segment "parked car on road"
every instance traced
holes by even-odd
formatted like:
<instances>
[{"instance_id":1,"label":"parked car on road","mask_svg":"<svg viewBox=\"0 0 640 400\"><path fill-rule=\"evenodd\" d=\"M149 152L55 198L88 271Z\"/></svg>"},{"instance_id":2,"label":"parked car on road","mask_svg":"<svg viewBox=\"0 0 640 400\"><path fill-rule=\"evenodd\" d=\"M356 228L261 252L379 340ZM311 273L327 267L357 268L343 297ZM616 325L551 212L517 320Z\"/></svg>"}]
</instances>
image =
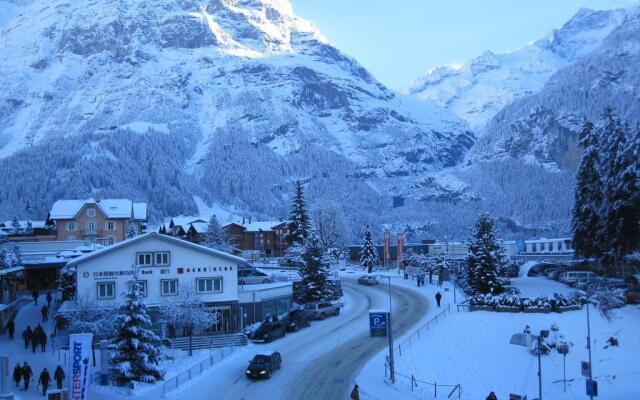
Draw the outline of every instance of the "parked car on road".
<instances>
[{"instance_id":1,"label":"parked car on road","mask_svg":"<svg viewBox=\"0 0 640 400\"><path fill-rule=\"evenodd\" d=\"M379 276L375 275L362 275L358 280L358 284L365 285L373 286L374 285L378 285L380 282Z\"/></svg>"},{"instance_id":2,"label":"parked car on road","mask_svg":"<svg viewBox=\"0 0 640 400\"><path fill-rule=\"evenodd\" d=\"M599 278L593 272L589 271L567 271L560 274L560 281L571 286L575 286L578 282L582 283L586 283L597 280Z\"/></svg>"},{"instance_id":3,"label":"parked car on road","mask_svg":"<svg viewBox=\"0 0 640 400\"><path fill-rule=\"evenodd\" d=\"M257 343L267 343L271 342L276 339L284 337L286 333L286 327L284 321L274 321L272 322L263 322L256 330L251 336L250 341Z\"/></svg>"},{"instance_id":4,"label":"parked car on road","mask_svg":"<svg viewBox=\"0 0 640 400\"><path fill-rule=\"evenodd\" d=\"M238 285L245 285L260 284L271 283L274 281L273 277L254 268L238 268Z\"/></svg>"},{"instance_id":5,"label":"parked car on road","mask_svg":"<svg viewBox=\"0 0 640 400\"><path fill-rule=\"evenodd\" d=\"M546 276L546 271L549 269L558 267L558 265L549 263L538 263L531 267L527 273L527 276L530 277Z\"/></svg>"},{"instance_id":6,"label":"parked car on road","mask_svg":"<svg viewBox=\"0 0 640 400\"><path fill-rule=\"evenodd\" d=\"M283 322L285 323L286 330L290 332L295 332L303 328L310 326L310 322L306 313L302 310L295 310L288 313Z\"/></svg>"},{"instance_id":7,"label":"parked car on road","mask_svg":"<svg viewBox=\"0 0 640 400\"><path fill-rule=\"evenodd\" d=\"M254 356L250 362L246 372L246 376L251 379L262 378L270 378L274 371L281 368L282 361L280 353L275 351L264 351Z\"/></svg>"},{"instance_id":8,"label":"parked car on road","mask_svg":"<svg viewBox=\"0 0 640 400\"><path fill-rule=\"evenodd\" d=\"M564 272L566 272L566 268L562 267L552 267L554 268L550 268L545 271L547 279L548 278L554 280L558 280L560 279L560 275Z\"/></svg>"},{"instance_id":9,"label":"parked car on road","mask_svg":"<svg viewBox=\"0 0 640 400\"><path fill-rule=\"evenodd\" d=\"M315 319L324 320L328 316L335 315L335 316L339 315L340 311L340 306L329 301L325 301L321 302L309 303L304 306L305 312L309 319Z\"/></svg>"}]
</instances>

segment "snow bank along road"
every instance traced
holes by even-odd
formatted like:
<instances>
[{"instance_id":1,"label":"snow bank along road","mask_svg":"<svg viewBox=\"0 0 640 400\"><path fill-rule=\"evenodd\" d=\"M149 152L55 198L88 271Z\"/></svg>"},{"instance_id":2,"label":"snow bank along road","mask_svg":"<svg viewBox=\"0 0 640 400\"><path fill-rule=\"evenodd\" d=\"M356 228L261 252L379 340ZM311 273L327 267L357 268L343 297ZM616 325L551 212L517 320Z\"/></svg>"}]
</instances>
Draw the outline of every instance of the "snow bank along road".
<instances>
[{"instance_id":1,"label":"snow bank along road","mask_svg":"<svg viewBox=\"0 0 640 400\"><path fill-rule=\"evenodd\" d=\"M388 287L385 283L377 287L359 286L354 279L342 278L343 285L348 304L340 316L312 322L312 326L269 344L252 346L236 359L219 366L214 373L208 373L196 382L171 396L192 399L227 399L242 400L265 399L318 400L347 398L357 374L367 361L387 345L387 338L369 338L368 319L368 309L388 307ZM419 320L427 310L427 300L416 292L392 285L394 336L399 337ZM264 349L272 349L282 354L282 369L275 372L270 380L249 381L245 376L245 369L254 353Z\"/></svg>"}]
</instances>

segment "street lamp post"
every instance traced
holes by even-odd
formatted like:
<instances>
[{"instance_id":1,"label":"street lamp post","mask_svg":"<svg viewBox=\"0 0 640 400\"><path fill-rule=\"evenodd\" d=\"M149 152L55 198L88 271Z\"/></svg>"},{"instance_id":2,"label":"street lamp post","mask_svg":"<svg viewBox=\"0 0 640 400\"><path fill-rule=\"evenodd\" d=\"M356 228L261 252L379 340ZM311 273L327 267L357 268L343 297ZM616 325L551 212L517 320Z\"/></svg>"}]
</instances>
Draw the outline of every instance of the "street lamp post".
<instances>
[{"instance_id":1,"label":"street lamp post","mask_svg":"<svg viewBox=\"0 0 640 400\"><path fill-rule=\"evenodd\" d=\"M391 277L387 275L388 281L389 307L388 322L387 320L388 330L389 359L390 374L391 382L395 383L394 353L393 345L392 324L392 307L391 284Z\"/></svg>"},{"instance_id":2,"label":"street lamp post","mask_svg":"<svg viewBox=\"0 0 640 400\"><path fill-rule=\"evenodd\" d=\"M591 382L593 381L592 368L591 341L590 332L590 310L589 312L590 304L589 297L589 293L587 290L587 304L586 302L587 310L587 343L588 351L589 373L589 381ZM591 400L593 400L593 394L590 392L589 396Z\"/></svg>"}]
</instances>

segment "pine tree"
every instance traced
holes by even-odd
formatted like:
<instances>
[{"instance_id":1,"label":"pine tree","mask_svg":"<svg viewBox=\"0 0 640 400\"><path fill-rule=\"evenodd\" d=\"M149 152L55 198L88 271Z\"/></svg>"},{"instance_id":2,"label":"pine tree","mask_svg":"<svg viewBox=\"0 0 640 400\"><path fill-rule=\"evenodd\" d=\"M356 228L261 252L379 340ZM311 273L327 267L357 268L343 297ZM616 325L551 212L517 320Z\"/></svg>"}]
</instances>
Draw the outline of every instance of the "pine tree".
<instances>
[{"instance_id":1,"label":"pine tree","mask_svg":"<svg viewBox=\"0 0 640 400\"><path fill-rule=\"evenodd\" d=\"M303 188L300 180L297 180L295 186L295 194L292 206L289 225L288 227L289 231L287 239L290 245L295 243L302 244L307 236L310 229L310 218L307 210L307 206L304 197Z\"/></svg>"},{"instance_id":2,"label":"pine tree","mask_svg":"<svg viewBox=\"0 0 640 400\"><path fill-rule=\"evenodd\" d=\"M129 283L129 289L125 296L125 300L119 308L116 320L117 332L115 340L116 350L110 354L110 362L114 366L116 382L121 386L133 381L152 383L162 378L164 372L157 366L163 355L159 345L159 338L150 330L151 322L146 307L139 290L139 285L134 278Z\"/></svg>"},{"instance_id":3,"label":"pine tree","mask_svg":"<svg viewBox=\"0 0 640 400\"><path fill-rule=\"evenodd\" d=\"M606 221L606 227L605 231L608 249L614 254L614 263L613 268L609 268L609 274L623 276L625 272L621 266L624 262L625 256L638 248L640 241L640 211L638 175L638 148L640 139L632 135L631 131L628 125L624 123L616 133L616 137L611 139L608 154L610 167L607 182L607 204L605 217Z\"/></svg>"},{"instance_id":4,"label":"pine tree","mask_svg":"<svg viewBox=\"0 0 640 400\"><path fill-rule=\"evenodd\" d=\"M7 253L5 249L0 249L0 269L4 269L9 267L9 265Z\"/></svg>"},{"instance_id":5,"label":"pine tree","mask_svg":"<svg viewBox=\"0 0 640 400\"><path fill-rule=\"evenodd\" d=\"M128 229L128 237L129 239L133 238L137 236L137 231L135 225L132 223L130 223Z\"/></svg>"},{"instance_id":6,"label":"pine tree","mask_svg":"<svg viewBox=\"0 0 640 400\"><path fill-rule=\"evenodd\" d=\"M22 266L23 262L21 254L21 250L19 246L17 244L13 249L13 258L11 264L12 267Z\"/></svg>"},{"instance_id":7,"label":"pine tree","mask_svg":"<svg viewBox=\"0 0 640 400\"><path fill-rule=\"evenodd\" d=\"M328 264L323 252L319 237L316 232L311 230L303 245L304 250L301 256L301 263L299 267L299 273L301 277L301 298L304 303L319 301L327 299L332 295L328 283Z\"/></svg>"},{"instance_id":8,"label":"pine tree","mask_svg":"<svg viewBox=\"0 0 640 400\"><path fill-rule=\"evenodd\" d=\"M17 235L20 233L20 224L18 219L17 216L14 216L12 220L12 224L13 232L16 236Z\"/></svg>"},{"instance_id":9,"label":"pine tree","mask_svg":"<svg viewBox=\"0 0 640 400\"><path fill-rule=\"evenodd\" d=\"M71 300L75 298L76 290L76 267L63 267L60 271L58 282L58 288L61 293L62 302L63 301Z\"/></svg>"},{"instance_id":10,"label":"pine tree","mask_svg":"<svg viewBox=\"0 0 640 400\"><path fill-rule=\"evenodd\" d=\"M588 257L600 257L602 250L600 238L601 234L600 230L601 226L600 215L603 203L602 188L599 165L599 147L598 136L592 123L586 121L580 133L580 143L584 149L580 166L577 173L577 179L575 193L575 201L572 224L573 238L576 256Z\"/></svg>"},{"instance_id":11,"label":"pine tree","mask_svg":"<svg viewBox=\"0 0 640 400\"><path fill-rule=\"evenodd\" d=\"M475 232L469 246L470 255L467 259L468 267L468 282L475 294L500 294L504 290L498 278L497 273L499 267L503 264L504 254L502 247L495 236L493 219L487 214L481 214L475 224Z\"/></svg>"},{"instance_id":12,"label":"pine tree","mask_svg":"<svg viewBox=\"0 0 640 400\"><path fill-rule=\"evenodd\" d=\"M226 247L224 244L224 235L220 224L215 214L213 214L209 220L206 233L205 234L205 239L204 244L208 247L218 250L222 250Z\"/></svg>"},{"instance_id":13,"label":"pine tree","mask_svg":"<svg viewBox=\"0 0 640 400\"><path fill-rule=\"evenodd\" d=\"M372 272L373 268L377 266L379 260L376 247L373 241L373 235L371 230L369 226L367 226L364 233L364 243L362 248L360 252L360 263L363 268L367 270L368 274Z\"/></svg>"}]
</instances>

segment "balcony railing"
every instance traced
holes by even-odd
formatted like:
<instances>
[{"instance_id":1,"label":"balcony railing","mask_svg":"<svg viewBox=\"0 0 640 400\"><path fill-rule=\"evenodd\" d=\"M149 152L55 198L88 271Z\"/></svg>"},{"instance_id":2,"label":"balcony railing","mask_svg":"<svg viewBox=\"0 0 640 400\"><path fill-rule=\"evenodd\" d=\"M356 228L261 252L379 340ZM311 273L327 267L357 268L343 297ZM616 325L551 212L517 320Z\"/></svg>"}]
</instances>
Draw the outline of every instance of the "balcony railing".
<instances>
[{"instance_id":1,"label":"balcony railing","mask_svg":"<svg viewBox=\"0 0 640 400\"><path fill-rule=\"evenodd\" d=\"M80 230L80 235L85 236L98 236L102 234L102 230L98 230L97 229L93 230Z\"/></svg>"}]
</instances>

